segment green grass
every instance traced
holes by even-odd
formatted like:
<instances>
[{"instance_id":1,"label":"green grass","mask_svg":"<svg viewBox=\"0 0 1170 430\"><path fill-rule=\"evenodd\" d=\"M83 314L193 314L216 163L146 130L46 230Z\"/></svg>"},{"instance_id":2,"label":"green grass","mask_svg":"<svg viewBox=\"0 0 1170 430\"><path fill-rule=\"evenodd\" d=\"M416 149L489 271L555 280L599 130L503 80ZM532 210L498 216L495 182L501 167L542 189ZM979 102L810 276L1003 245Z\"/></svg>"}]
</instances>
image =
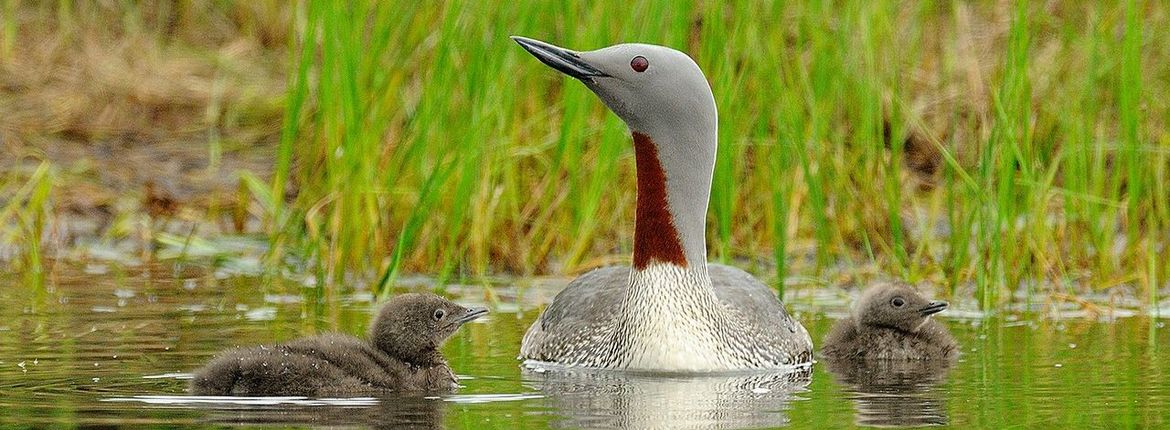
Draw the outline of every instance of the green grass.
<instances>
[{"instance_id":1,"label":"green grass","mask_svg":"<svg viewBox=\"0 0 1170 430\"><path fill-rule=\"evenodd\" d=\"M0 230L0 243L11 244L21 247L20 258L15 261L14 269L25 273L29 285L40 288L44 285L44 257L41 244L41 239L45 233L49 194L54 184L54 168L47 162L41 161L32 172L11 172L0 184L7 185L0 188L0 192L9 197L0 206L0 226L8 226Z\"/></svg>"},{"instance_id":2,"label":"green grass","mask_svg":"<svg viewBox=\"0 0 1170 430\"><path fill-rule=\"evenodd\" d=\"M367 280L383 293L404 271L437 274L442 280L473 279L493 274L569 274L589 267L627 260L632 241L634 178L631 144L626 128L585 87L538 63L507 37L525 35L583 51L629 40L662 44L689 52L706 72L720 109L720 139L708 228L711 259L749 267L777 282L792 276L825 276L854 268L940 284L955 294L973 294L986 309L997 308L1020 286L1029 294L1131 285L1154 301L1166 276L1170 199L1167 177L1170 62L1169 10L1160 2L1118 0L1073 6L1021 1L992 3L827 1L793 2L744 1L685 5L675 2L455 2L436 4L309 0L299 4L288 44L285 113L271 181L246 174L247 189L260 207L275 250L271 263L291 254L307 262L327 298L352 275ZM932 172L918 175L908 167L915 156L932 162ZM221 158L218 140L209 138L209 153ZM279 198L295 188L293 200Z\"/></svg>"},{"instance_id":3,"label":"green grass","mask_svg":"<svg viewBox=\"0 0 1170 430\"><path fill-rule=\"evenodd\" d=\"M517 2L454 4L387 14L382 5L365 1L341 14L326 2L308 2L309 23L293 51L299 53L291 98L318 100L288 112L301 126L288 128L285 142L302 162L303 192L291 209L322 214L309 220L302 250L316 257L325 279L350 270L381 273L384 281L401 269L478 277L492 272L563 273L596 264L602 255L621 260L630 248L634 186L628 138L621 124L582 86L538 64L510 42L508 34L528 35L583 50L623 41L643 41L674 46L692 54L707 73L721 110L720 145L712 194L709 238L713 260L771 256L781 274L811 274L872 261L889 274L957 286L975 284L977 297L989 309L1006 300L1013 287L1109 286L1129 281L1152 293L1164 275L1165 176L1166 130L1146 128L1147 118L1166 115L1165 103L1150 93L1166 89L1146 75L1164 76L1162 34L1142 30L1165 20L1160 6L1129 1L1096 5L1087 13L1016 1L1001 9L927 2L910 8L880 2L738 3L689 9L670 2L647 2L628 9L614 2L588 5ZM903 135L925 134L941 166L931 190L920 191L904 165ZM350 42L306 44L318 31ZM888 118L895 140L883 139L883 119ZM315 71L315 86L301 84Z\"/></svg>"}]
</instances>

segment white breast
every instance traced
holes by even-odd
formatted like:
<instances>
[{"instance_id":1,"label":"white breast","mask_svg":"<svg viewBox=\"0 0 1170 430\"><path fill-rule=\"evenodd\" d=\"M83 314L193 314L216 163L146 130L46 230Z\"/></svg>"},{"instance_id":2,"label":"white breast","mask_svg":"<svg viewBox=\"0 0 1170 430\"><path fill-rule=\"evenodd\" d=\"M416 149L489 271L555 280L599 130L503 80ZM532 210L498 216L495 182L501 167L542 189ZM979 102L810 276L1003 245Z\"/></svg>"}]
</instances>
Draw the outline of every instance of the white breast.
<instances>
[{"instance_id":1,"label":"white breast","mask_svg":"<svg viewBox=\"0 0 1170 430\"><path fill-rule=\"evenodd\" d=\"M623 310L621 331L626 343L621 351L620 366L632 370L647 370L689 372L714 371L745 368L745 364L726 353L726 348L721 348L726 342L721 335L726 328L728 315L713 293L705 271L691 270L668 264L657 264L631 275L630 286Z\"/></svg>"}]
</instances>

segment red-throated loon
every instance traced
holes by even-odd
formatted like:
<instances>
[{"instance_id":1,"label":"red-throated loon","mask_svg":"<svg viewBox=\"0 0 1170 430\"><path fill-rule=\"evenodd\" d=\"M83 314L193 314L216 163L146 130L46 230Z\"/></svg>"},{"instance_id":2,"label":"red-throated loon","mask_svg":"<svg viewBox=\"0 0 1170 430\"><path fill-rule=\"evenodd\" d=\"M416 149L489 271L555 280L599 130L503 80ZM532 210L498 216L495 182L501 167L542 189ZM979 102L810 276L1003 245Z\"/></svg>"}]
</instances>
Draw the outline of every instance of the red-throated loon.
<instances>
[{"instance_id":1,"label":"red-throated loon","mask_svg":"<svg viewBox=\"0 0 1170 430\"><path fill-rule=\"evenodd\" d=\"M928 301L908 286L900 283L882 283L869 288L854 303L850 317L838 322L826 337L820 353L828 360L850 359L875 360L953 360L959 353L957 344L944 325L929 317L946 309L948 304L942 301Z\"/></svg>"},{"instance_id":2,"label":"red-throated loon","mask_svg":"<svg viewBox=\"0 0 1170 430\"><path fill-rule=\"evenodd\" d=\"M342 334L330 334L301 339L278 345L235 349L224 352L194 374L190 387L191 394L202 395L275 396L299 395L308 396L354 395L395 391L448 391L457 387L456 379L438 348L462 325L487 313L484 308L466 308L433 294L403 294L393 298L383 306L370 328L369 341Z\"/></svg>"},{"instance_id":3,"label":"red-throated loon","mask_svg":"<svg viewBox=\"0 0 1170 430\"><path fill-rule=\"evenodd\" d=\"M790 317L773 291L744 271L724 265L706 263L705 222L717 146L717 111L710 87L698 65L686 54L666 47L642 44L623 44L587 52L576 52L533 39L513 37L521 46L545 64L586 84L632 131L636 161L637 197L633 267L606 267L582 275L561 292L525 334L520 353L521 359L580 367L673 372L702 372L785 368L811 363L812 342L802 325Z\"/></svg>"}]
</instances>

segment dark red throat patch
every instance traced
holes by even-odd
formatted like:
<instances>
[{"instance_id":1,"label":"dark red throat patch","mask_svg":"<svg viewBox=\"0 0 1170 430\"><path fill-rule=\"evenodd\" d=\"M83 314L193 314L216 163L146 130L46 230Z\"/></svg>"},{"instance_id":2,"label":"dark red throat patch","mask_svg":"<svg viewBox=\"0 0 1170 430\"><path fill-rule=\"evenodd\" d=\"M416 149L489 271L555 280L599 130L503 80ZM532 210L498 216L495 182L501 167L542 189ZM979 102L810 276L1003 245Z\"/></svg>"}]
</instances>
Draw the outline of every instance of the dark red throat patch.
<instances>
[{"instance_id":1,"label":"dark red throat patch","mask_svg":"<svg viewBox=\"0 0 1170 430\"><path fill-rule=\"evenodd\" d=\"M668 203L666 188L666 176L659 159L656 145L649 136L635 132L633 136L636 161L637 191L637 199L633 262L636 269L642 270L652 261L674 264L683 267L687 266L685 255Z\"/></svg>"}]
</instances>

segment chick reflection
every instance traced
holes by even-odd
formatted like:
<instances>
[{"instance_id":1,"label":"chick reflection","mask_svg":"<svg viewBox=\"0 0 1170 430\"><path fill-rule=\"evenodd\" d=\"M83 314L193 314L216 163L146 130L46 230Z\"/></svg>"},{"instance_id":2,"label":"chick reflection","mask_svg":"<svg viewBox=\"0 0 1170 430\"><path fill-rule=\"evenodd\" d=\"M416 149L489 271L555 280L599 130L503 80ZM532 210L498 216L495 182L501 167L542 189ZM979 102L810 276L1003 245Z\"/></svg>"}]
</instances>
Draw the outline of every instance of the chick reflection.
<instances>
[{"instance_id":1,"label":"chick reflection","mask_svg":"<svg viewBox=\"0 0 1170 430\"><path fill-rule=\"evenodd\" d=\"M890 360L868 360L826 359L824 363L839 384L843 385L850 399L854 401L857 412L856 424L868 426L913 426L944 425L949 422L942 394L936 391L936 386L945 380L953 361L943 360L910 361Z\"/></svg>"},{"instance_id":2,"label":"chick reflection","mask_svg":"<svg viewBox=\"0 0 1170 430\"><path fill-rule=\"evenodd\" d=\"M223 424L311 424L317 426L361 426L378 429L443 429L445 402L437 398L427 398L422 394L408 394L400 396L389 396L380 398L308 399L267 407L260 407L243 403L247 398L225 398L225 404L216 405L209 417L212 422ZM232 401L240 401L240 406L232 407Z\"/></svg>"},{"instance_id":3,"label":"chick reflection","mask_svg":"<svg viewBox=\"0 0 1170 430\"><path fill-rule=\"evenodd\" d=\"M562 417L555 425L565 428L750 428L773 427L787 424L788 418L785 413L796 394L804 391L810 381L811 367L806 366L786 372L748 373L712 375L685 375L639 374L574 369L531 367L524 372L526 382L544 393L553 413Z\"/></svg>"},{"instance_id":4,"label":"chick reflection","mask_svg":"<svg viewBox=\"0 0 1170 430\"><path fill-rule=\"evenodd\" d=\"M929 301L909 286L901 283L879 283L866 290L854 304L850 317L836 323L825 339L821 354L827 368L851 393L857 409L857 424L875 426L905 426L942 425L947 423L944 401L934 391L934 386L943 380L959 353L957 345L945 326L931 317L947 308L947 302Z\"/></svg>"}]
</instances>

